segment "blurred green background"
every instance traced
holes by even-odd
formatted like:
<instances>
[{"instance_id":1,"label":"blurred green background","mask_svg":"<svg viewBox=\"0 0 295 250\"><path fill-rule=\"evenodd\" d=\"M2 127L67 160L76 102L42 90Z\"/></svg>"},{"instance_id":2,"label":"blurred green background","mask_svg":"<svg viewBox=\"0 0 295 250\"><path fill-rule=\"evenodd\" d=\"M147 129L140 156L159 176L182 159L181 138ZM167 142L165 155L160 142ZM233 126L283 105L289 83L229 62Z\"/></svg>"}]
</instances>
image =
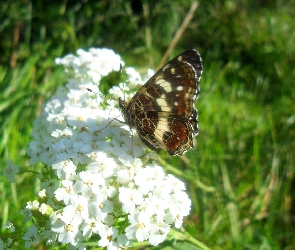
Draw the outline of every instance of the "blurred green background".
<instances>
[{"instance_id":1,"label":"blurred green background","mask_svg":"<svg viewBox=\"0 0 295 250\"><path fill-rule=\"evenodd\" d=\"M185 182L190 196L193 202L190 216L185 220L184 228L191 236L212 249L295 249L295 182L294 178L295 140L295 1L284 1L200 0L193 17L172 52L170 58L187 49L196 48L202 56L204 65L200 96L196 103L199 113L199 134L196 138L196 147L188 152L184 158L170 157L166 152L160 151L161 163L172 173ZM17 177L17 184L10 184L4 177L0 176L0 221L2 226L8 220L21 225L19 210L25 206L27 201L34 200L39 189L36 175L27 171L41 171L40 166L29 166L26 153L34 120L40 112L42 103L50 97L58 87L64 85L66 81L62 68L54 65L54 58L73 53L79 48L87 50L91 47L108 47L121 55L127 66L133 66L140 70L157 67L193 3L189 0L135 1L65 1L17 1L7 0L0 3L0 113L1 136L0 147L2 170L8 157L21 166L21 172ZM183 249L180 241L167 241L158 248ZM185 249L196 249L188 241Z\"/></svg>"}]
</instances>

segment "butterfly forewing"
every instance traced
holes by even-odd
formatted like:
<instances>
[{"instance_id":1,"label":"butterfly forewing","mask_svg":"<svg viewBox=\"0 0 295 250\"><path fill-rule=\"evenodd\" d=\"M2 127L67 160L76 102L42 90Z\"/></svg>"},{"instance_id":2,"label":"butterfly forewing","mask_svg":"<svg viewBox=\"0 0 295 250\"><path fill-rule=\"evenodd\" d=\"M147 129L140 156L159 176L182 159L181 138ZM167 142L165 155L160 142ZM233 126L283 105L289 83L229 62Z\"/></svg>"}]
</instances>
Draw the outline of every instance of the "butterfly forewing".
<instances>
[{"instance_id":1,"label":"butterfly forewing","mask_svg":"<svg viewBox=\"0 0 295 250\"><path fill-rule=\"evenodd\" d=\"M129 103L125 103L120 99L121 108L126 122L131 127L135 127L141 139L150 149L154 150L159 147L164 148L170 155L180 155L189 149L193 147L193 135L198 133L197 118L197 112L194 106L194 102L199 93L199 82L202 71L202 62L199 53L195 50L189 50L181 54L173 59L164 66L138 90Z\"/></svg>"}]
</instances>

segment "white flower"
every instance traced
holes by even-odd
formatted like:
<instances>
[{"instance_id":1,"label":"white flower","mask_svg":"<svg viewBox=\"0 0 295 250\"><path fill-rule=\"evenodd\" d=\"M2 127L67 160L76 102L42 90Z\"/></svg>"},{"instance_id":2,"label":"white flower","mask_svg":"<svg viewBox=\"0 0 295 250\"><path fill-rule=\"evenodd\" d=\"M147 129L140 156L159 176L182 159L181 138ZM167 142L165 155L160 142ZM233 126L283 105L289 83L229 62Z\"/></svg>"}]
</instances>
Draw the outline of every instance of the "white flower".
<instances>
[{"instance_id":1,"label":"white flower","mask_svg":"<svg viewBox=\"0 0 295 250\"><path fill-rule=\"evenodd\" d=\"M56 233L51 230L52 229L46 229L48 230L44 230L43 235L45 237L46 241L46 245L54 245L54 244L56 241Z\"/></svg>"},{"instance_id":2,"label":"white flower","mask_svg":"<svg viewBox=\"0 0 295 250\"><path fill-rule=\"evenodd\" d=\"M32 219L32 214L31 210L27 209L21 209L20 212L21 216L22 214L24 218L23 217L23 222L24 222L28 221Z\"/></svg>"},{"instance_id":3,"label":"white flower","mask_svg":"<svg viewBox=\"0 0 295 250\"><path fill-rule=\"evenodd\" d=\"M52 223L51 228L54 232L58 233L58 241L62 243L67 244L69 243L75 247L80 240L82 235L81 234L79 230L79 224L77 224L71 221L67 222L64 221L60 219L57 219Z\"/></svg>"},{"instance_id":4,"label":"white flower","mask_svg":"<svg viewBox=\"0 0 295 250\"><path fill-rule=\"evenodd\" d=\"M39 211L43 214L46 214L48 208L47 204L43 203L40 205Z\"/></svg>"},{"instance_id":5,"label":"white flower","mask_svg":"<svg viewBox=\"0 0 295 250\"><path fill-rule=\"evenodd\" d=\"M14 232L15 231L15 227L14 227L13 223L12 223L9 221L7 221L6 224L3 225L4 230L5 229L9 229L11 231L9 232Z\"/></svg>"},{"instance_id":6,"label":"white flower","mask_svg":"<svg viewBox=\"0 0 295 250\"><path fill-rule=\"evenodd\" d=\"M66 128L62 130L58 129L57 129L51 133L52 136L56 138L70 138L73 134L73 130L70 128L66 127Z\"/></svg>"},{"instance_id":7,"label":"white flower","mask_svg":"<svg viewBox=\"0 0 295 250\"><path fill-rule=\"evenodd\" d=\"M132 213L135 209L135 206L138 205L142 204L143 200L142 194L137 190L128 188L120 187L119 190L119 199L123 204L122 208L124 212L128 213Z\"/></svg>"},{"instance_id":8,"label":"white flower","mask_svg":"<svg viewBox=\"0 0 295 250\"><path fill-rule=\"evenodd\" d=\"M174 205L183 216L187 216L189 213L191 204L191 200L188 198L187 194L181 191L179 191L172 194L171 195L171 200L173 203L173 207Z\"/></svg>"},{"instance_id":9,"label":"white flower","mask_svg":"<svg viewBox=\"0 0 295 250\"><path fill-rule=\"evenodd\" d=\"M107 178L112 176L113 175L115 170L118 166L118 165L114 160L114 159L108 156L107 155L105 152L98 151L95 155L95 161L91 162L88 166L88 170L93 173L100 173L103 178Z\"/></svg>"},{"instance_id":10,"label":"white flower","mask_svg":"<svg viewBox=\"0 0 295 250\"><path fill-rule=\"evenodd\" d=\"M132 243L130 242L125 234L121 234L117 236L117 242L120 248L118 249L124 249L132 246Z\"/></svg>"},{"instance_id":11,"label":"white flower","mask_svg":"<svg viewBox=\"0 0 295 250\"><path fill-rule=\"evenodd\" d=\"M46 196L46 189L42 189L42 190L38 192L38 196L42 199L44 199Z\"/></svg>"},{"instance_id":12,"label":"white flower","mask_svg":"<svg viewBox=\"0 0 295 250\"><path fill-rule=\"evenodd\" d=\"M180 228L182 224L183 220L183 217L176 207L171 207L170 206L169 211L164 217L164 221L168 224L170 224L175 223L175 227L178 228Z\"/></svg>"},{"instance_id":13,"label":"white flower","mask_svg":"<svg viewBox=\"0 0 295 250\"><path fill-rule=\"evenodd\" d=\"M40 185L41 189L45 189L46 190L46 194L50 197L53 197L54 195L54 193L59 186L60 182L54 179L50 179L46 181L42 181ZM42 176L41 178L43 178Z\"/></svg>"},{"instance_id":14,"label":"white flower","mask_svg":"<svg viewBox=\"0 0 295 250\"><path fill-rule=\"evenodd\" d=\"M26 209L33 210L38 210L39 206L39 202L36 200L32 201L34 202L27 202L27 204Z\"/></svg>"},{"instance_id":15,"label":"white flower","mask_svg":"<svg viewBox=\"0 0 295 250\"><path fill-rule=\"evenodd\" d=\"M128 183L132 181L134 177L134 170L133 168L129 168L121 167L120 170L117 171L117 174L119 182L125 184L123 183Z\"/></svg>"},{"instance_id":16,"label":"white flower","mask_svg":"<svg viewBox=\"0 0 295 250\"><path fill-rule=\"evenodd\" d=\"M123 141L124 141L124 147L127 152L133 159L137 159L137 157L140 157L144 152L144 148L143 144L139 138L132 135L131 137L129 133L121 133Z\"/></svg>"},{"instance_id":17,"label":"white flower","mask_svg":"<svg viewBox=\"0 0 295 250\"><path fill-rule=\"evenodd\" d=\"M113 212L114 205L112 201L107 200L107 195L105 191L106 190L100 190L100 192L94 196L89 204L89 213L98 220L100 221L104 221L106 218L108 214Z\"/></svg>"},{"instance_id":18,"label":"white flower","mask_svg":"<svg viewBox=\"0 0 295 250\"><path fill-rule=\"evenodd\" d=\"M0 239L0 249L11 249L11 243L13 243L13 239L9 238L7 238L6 241L2 241L4 240Z\"/></svg>"},{"instance_id":19,"label":"white flower","mask_svg":"<svg viewBox=\"0 0 295 250\"><path fill-rule=\"evenodd\" d=\"M66 205L72 203L72 200L76 198L74 197L77 197L77 195L74 191L73 186L73 182L69 180L63 180L62 183L63 187L62 188L58 188L55 192L55 196L58 201L59 201L63 200Z\"/></svg>"},{"instance_id":20,"label":"white flower","mask_svg":"<svg viewBox=\"0 0 295 250\"><path fill-rule=\"evenodd\" d=\"M129 87L134 89L135 88L139 86L137 85L143 85L144 83L144 82L141 77L141 76L134 68L130 67L126 67L125 71L128 76L129 83Z\"/></svg>"},{"instance_id":21,"label":"white flower","mask_svg":"<svg viewBox=\"0 0 295 250\"><path fill-rule=\"evenodd\" d=\"M38 243L40 241L40 237L38 233L38 228L34 225L33 225L29 227L28 232L25 233L23 237L24 240L26 240L25 247L27 248L31 248L31 245L34 243Z\"/></svg>"},{"instance_id":22,"label":"white flower","mask_svg":"<svg viewBox=\"0 0 295 250\"><path fill-rule=\"evenodd\" d=\"M124 99L124 95L121 88L118 86L113 86L109 91L109 92L112 96L114 99L118 99L120 98ZM116 103L117 105L117 100Z\"/></svg>"},{"instance_id":23,"label":"white flower","mask_svg":"<svg viewBox=\"0 0 295 250\"><path fill-rule=\"evenodd\" d=\"M144 194L147 194L149 191L154 190L155 186L160 185L163 177L164 177L164 173L163 171L159 172L155 172L160 170L157 168L147 166L146 168L142 169L139 171L138 172L134 178L135 184L139 186L139 190Z\"/></svg>"},{"instance_id":24,"label":"white flower","mask_svg":"<svg viewBox=\"0 0 295 250\"><path fill-rule=\"evenodd\" d=\"M55 59L55 63L58 64L68 65L72 63L76 58L74 55L70 54L62 58L57 58Z\"/></svg>"},{"instance_id":25,"label":"white flower","mask_svg":"<svg viewBox=\"0 0 295 250\"><path fill-rule=\"evenodd\" d=\"M83 226L82 224L81 229L83 232L83 236L85 236L89 238L91 237L93 233L96 234L102 235L106 235L106 234L109 229L109 227L101 222L94 218L90 218L83 221Z\"/></svg>"},{"instance_id":26,"label":"white flower","mask_svg":"<svg viewBox=\"0 0 295 250\"><path fill-rule=\"evenodd\" d=\"M67 123L71 126L72 126L76 129L81 130L81 129L85 124L85 122L87 119L92 117L92 110L87 107L83 107L72 106L68 106L66 110L67 116ZM86 134L85 135L86 137Z\"/></svg>"},{"instance_id":27,"label":"white flower","mask_svg":"<svg viewBox=\"0 0 295 250\"><path fill-rule=\"evenodd\" d=\"M59 162L55 164L52 164L52 169L55 169L58 177L62 179L64 178L67 179L71 176L69 175L75 175L75 170L76 172L77 167L71 160L67 159L68 160L62 160Z\"/></svg>"},{"instance_id":28,"label":"white flower","mask_svg":"<svg viewBox=\"0 0 295 250\"><path fill-rule=\"evenodd\" d=\"M115 247L119 247L118 246L117 242L114 241L118 235L118 230L116 229L117 228L111 227L104 233L106 234L101 234L101 238L98 242L98 245L102 247L106 247L107 245L107 249L120 249Z\"/></svg>"},{"instance_id":29,"label":"white flower","mask_svg":"<svg viewBox=\"0 0 295 250\"><path fill-rule=\"evenodd\" d=\"M136 213L128 216L129 221L131 225L129 226L125 229L126 235L128 239L132 239L136 238L138 240L137 241L141 242L149 238L150 218L149 214L145 213L146 212L142 212L140 213Z\"/></svg>"},{"instance_id":30,"label":"white flower","mask_svg":"<svg viewBox=\"0 0 295 250\"><path fill-rule=\"evenodd\" d=\"M8 160L5 167L4 167L3 171L3 175L7 175L5 176L11 181L9 182L14 183L16 181L15 176L19 171L19 167L17 165L13 164L12 160Z\"/></svg>"},{"instance_id":31,"label":"white flower","mask_svg":"<svg viewBox=\"0 0 295 250\"><path fill-rule=\"evenodd\" d=\"M166 179L162 181L159 181L157 185L156 184L154 191L153 189L153 194L158 196L159 197L164 199L170 195L172 188L172 183Z\"/></svg>"},{"instance_id":32,"label":"white flower","mask_svg":"<svg viewBox=\"0 0 295 250\"><path fill-rule=\"evenodd\" d=\"M88 219L89 218L88 207L88 199L80 195L79 195L71 200L71 205L66 206L63 210L63 214L62 219L67 222L69 221L73 221L73 223L78 224L79 224L84 220Z\"/></svg>"},{"instance_id":33,"label":"white flower","mask_svg":"<svg viewBox=\"0 0 295 250\"><path fill-rule=\"evenodd\" d=\"M89 171L84 171L80 173L79 174L79 178L82 178L76 182L74 186L74 190L76 193L80 193L85 197L91 197L93 194L98 192L100 186L105 186L105 181L103 177L99 174L98 173L94 174Z\"/></svg>"},{"instance_id":34,"label":"white flower","mask_svg":"<svg viewBox=\"0 0 295 250\"><path fill-rule=\"evenodd\" d=\"M164 241L166 237L170 230L170 225L166 223L162 220L162 217L156 217L158 218L157 221L151 223L150 226L149 232L150 234L149 241L151 245L156 246Z\"/></svg>"},{"instance_id":35,"label":"white flower","mask_svg":"<svg viewBox=\"0 0 295 250\"><path fill-rule=\"evenodd\" d=\"M169 174L167 178L167 180L171 182L172 183L172 187L174 191L177 190L175 191L181 190L185 190L185 188L184 183L180 181L180 180L173 176L174 175Z\"/></svg>"},{"instance_id":36,"label":"white flower","mask_svg":"<svg viewBox=\"0 0 295 250\"><path fill-rule=\"evenodd\" d=\"M145 211L146 211L150 214L154 214L158 216L164 216L165 214L165 210L168 209L169 205L167 201L168 200L164 200L156 196L152 195L150 197L145 199L144 206L145 207L146 207Z\"/></svg>"}]
</instances>

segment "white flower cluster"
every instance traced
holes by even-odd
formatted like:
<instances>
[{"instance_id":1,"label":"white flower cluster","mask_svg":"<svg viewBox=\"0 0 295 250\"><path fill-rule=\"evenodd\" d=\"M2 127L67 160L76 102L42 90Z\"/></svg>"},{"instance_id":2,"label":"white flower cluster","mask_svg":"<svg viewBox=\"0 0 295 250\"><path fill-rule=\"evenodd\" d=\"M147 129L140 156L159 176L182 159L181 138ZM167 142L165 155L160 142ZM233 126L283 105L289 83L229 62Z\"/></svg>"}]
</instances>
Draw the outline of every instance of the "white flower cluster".
<instances>
[{"instance_id":1,"label":"white flower cluster","mask_svg":"<svg viewBox=\"0 0 295 250\"><path fill-rule=\"evenodd\" d=\"M113 100L107 100L107 105L99 93L98 85L102 77L115 70L119 70L121 61L120 57L111 50L105 49L92 49L88 51L78 50L78 56L70 55L55 61L64 66L71 77L65 88L61 88L45 105L41 115L34 123L33 140L30 144L28 152L31 158L31 165L41 161L48 168L41 177L41 188L38 201L30 202L22 212L26 220L31 220L33 215L36 222L23 237L28 249L34 243L39 242L45 238L47 243L53 246L60 243L68 244L75 249L84 249L87 243L96 241L96 245L110 249L122 249L130 247L133 241L143 241L148 240L151 245L157 245L163 241L169 232L172 224L177 228L181 227L183 217L189 214L191 202L185 192L185 188L183 183L171 175L165 175L161 167L155 163L156 155L152 152L147 152L145 146L136 135L132 135L128 126L122 123L123 119ZM122 92L122 88L129 93L139 85L144 83L144 79L131 67L126 70L130 85L119 83L119 87L113 87L109 92L115 97L128 98Z\"/></svg>"}]
</instances>

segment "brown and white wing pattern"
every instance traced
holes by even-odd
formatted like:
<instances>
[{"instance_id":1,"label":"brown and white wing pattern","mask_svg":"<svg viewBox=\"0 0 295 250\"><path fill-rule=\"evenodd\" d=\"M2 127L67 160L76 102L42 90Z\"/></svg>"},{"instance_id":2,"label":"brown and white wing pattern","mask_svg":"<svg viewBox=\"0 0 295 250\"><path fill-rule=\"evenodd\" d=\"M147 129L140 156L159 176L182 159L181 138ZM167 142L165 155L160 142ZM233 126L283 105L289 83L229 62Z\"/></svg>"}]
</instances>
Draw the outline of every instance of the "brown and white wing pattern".
<instances>
[{"instance_id":1,"label":"brown and white wing pattern","mask_svg":"<svg viewBox=\"0 0 295 250\"><path fill-rule=\"evenodd\" d=\"M157 148L164 148L170 155L181 155L189 149L193 147L193 136L198 133L197 111L194 105L194 103L199 94L199 83L203 69L202 62L200 55L196 50L188 50L174 58L159 70L142 86L128 103L120 99L118 104L122 110L126 123L131 127L136 129L140 138L146 146L153 150Z\"/></svg>"}]
</instances>

